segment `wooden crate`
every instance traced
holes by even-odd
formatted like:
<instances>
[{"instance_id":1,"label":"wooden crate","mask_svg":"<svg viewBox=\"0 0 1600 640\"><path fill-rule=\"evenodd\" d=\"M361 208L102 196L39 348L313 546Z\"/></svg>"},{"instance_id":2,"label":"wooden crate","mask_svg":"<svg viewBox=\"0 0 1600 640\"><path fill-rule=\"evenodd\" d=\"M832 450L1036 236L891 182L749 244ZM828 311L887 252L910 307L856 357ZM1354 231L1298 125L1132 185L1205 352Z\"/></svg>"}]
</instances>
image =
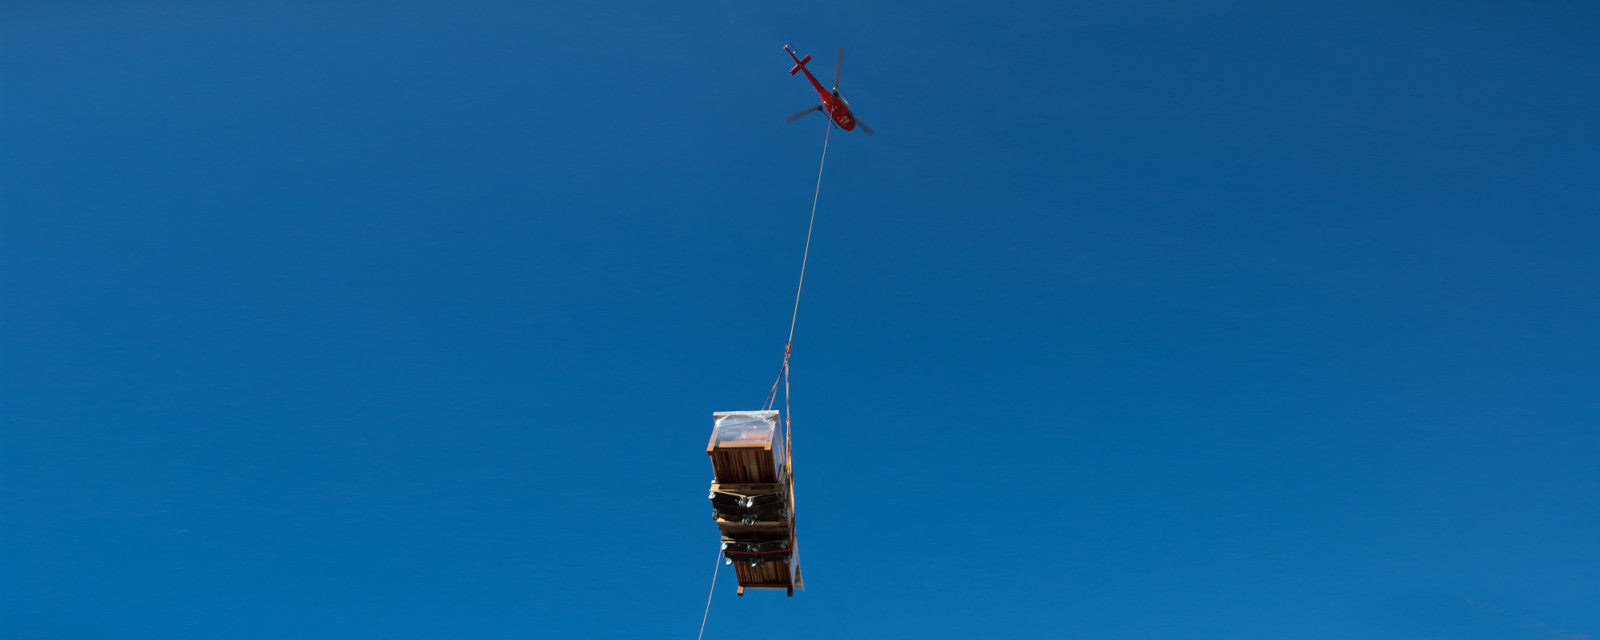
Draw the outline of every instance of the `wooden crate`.
<instances>
[{"instance_id":1,"label":"wooden crate","mask_svg":"<svg viewBox=\"0 0 1600 640\"><path fill-rule=\"evenodd\" d=\"M772 543L787 542L787 554L768 556L761 562L752 562L756 556L735 556L730 558L734 567L739 588L737 594L742 595L745 588L784 589L792 596L795 589L803 589L803 582L800 575L798 550L795 545L792 517L788 523L787 531L781 533L773 530L758 532L741 532L733 535L725 534L722 538L724 544L734 548L742 542Z\"/></svg>"},{"instance_id":2,"label":"wooden crate","mask_svg":"<svg viewBox=\"0 0 1600 640\"><path fill-rule=\"evenodd\" d=\"M792 596L793 589L798 586L790 579L793 568L790 561L772 562L757 566L751 566L747 563L734 562L739 586L738 595L742 595L745 588L786 589Z\"/></svg>"},{"instance_id":3,"label":"wooden crate","mask_svg":"<svg viewBox=\"0 0 1600 640\"><path fill-rule=\"evenodd\" d=\"M787 479L787 459L785 442L780 432L777 411L714 412L714 429L706 451L711 458L716 482L734 484L779 483Z\"/></svg>"}]
</instances>

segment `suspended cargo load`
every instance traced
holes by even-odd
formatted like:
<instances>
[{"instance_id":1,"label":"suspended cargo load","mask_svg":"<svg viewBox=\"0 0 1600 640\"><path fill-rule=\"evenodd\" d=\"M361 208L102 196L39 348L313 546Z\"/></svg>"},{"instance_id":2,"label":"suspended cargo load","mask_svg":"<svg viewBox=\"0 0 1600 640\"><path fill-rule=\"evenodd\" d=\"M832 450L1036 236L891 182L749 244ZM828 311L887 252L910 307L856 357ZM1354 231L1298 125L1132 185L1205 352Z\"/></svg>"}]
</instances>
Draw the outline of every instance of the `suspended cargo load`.
<instances>
[{"instance_id":1,"label":"suspended cargo load","mask_svg":"<svg viewBox=\"0 0 1600 640\"><path fill-rule=\"evenodd\" d=\"M722 535L723 555L735 568L741 597L746 588L786 589L791 597L795 588L803 588L795 542L794 494L788 436L779 429L779 411L714 412L714 428L707 450L712 462L715 476L710 493L714 518Z\"/></svg>"}]
</instances>

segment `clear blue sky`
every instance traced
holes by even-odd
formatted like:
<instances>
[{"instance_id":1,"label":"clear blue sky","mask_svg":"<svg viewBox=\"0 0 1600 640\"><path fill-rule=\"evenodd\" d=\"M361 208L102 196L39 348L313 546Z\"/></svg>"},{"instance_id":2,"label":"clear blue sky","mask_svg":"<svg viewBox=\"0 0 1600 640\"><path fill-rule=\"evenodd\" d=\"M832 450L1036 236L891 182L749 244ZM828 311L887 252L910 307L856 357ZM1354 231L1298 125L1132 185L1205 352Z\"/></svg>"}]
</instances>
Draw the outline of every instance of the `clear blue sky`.
<instances>
[{"instance_id":1,"label":"clear blue sky","mask_svg":"<svg viewBox=\"0 0 1600 640\"><path fill-rule=\"evenodd\" d=\"M718 539L706 499L711 412L757 408L780 362L824 129L821 117L786 126L782 118L816 101L779 46L789 42L831 71L834 47L849 47L841 88L878 135L832 137L792 365L798 508L807 592L736 597L725 569L711 609L706 638L1170 638L1575 640L1600 633L1600 6L1579 1L745 3L712 3L10 2L0 12L0 632L10 639L692 637L700 622Z\"/></svg>"}]
</instances>

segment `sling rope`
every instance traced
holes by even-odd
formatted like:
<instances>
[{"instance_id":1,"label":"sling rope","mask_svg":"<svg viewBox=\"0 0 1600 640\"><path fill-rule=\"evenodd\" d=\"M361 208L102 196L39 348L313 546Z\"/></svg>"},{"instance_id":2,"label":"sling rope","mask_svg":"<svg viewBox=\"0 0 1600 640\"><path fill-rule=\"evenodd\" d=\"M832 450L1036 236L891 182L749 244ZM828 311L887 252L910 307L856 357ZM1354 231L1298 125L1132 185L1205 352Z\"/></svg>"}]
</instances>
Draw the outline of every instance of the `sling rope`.
<instances>
[{"instance_id":1,"label":"sling rope","mask_svg":"<svg viewBox=\"0 0 1600 640\"><path fill-rule=\"evenodd\" d=\"M703 639L703 634L708 616L712 598L715 592L715 583L722 564L722 550L720 547L717 554L717 561L714 567L713 578L704 613L697 640Z\"/></svg>"},{"instance_id":2,"label":"sling rope","mask_svg":"<svg viewBox=\"0 0 1600 640\"><path fill-rule=\"evenodd\" d=\"M792 413L790 409L790 394L789 385L790 377L789 373L788 356L787 351L783 368L782 379L784 387L784 395L785 407L783 415L785 423L785 440L786 454L791 460L791 465L790 474L792 474L792 441L790 434L792 423Z\"/></svg>"},{"instance_id":3,"label":"sling rope","mask_svg":"<svg viewBox=\"0 0 1600 640\"><path fill-rule=\"evenodd\" d=\"M779 373L764 402L761 408L763 411L770 410L775 399L777 391L785 373L787 363L785 360L785 365L781 367Z\"/></svg>"}]
</instances>

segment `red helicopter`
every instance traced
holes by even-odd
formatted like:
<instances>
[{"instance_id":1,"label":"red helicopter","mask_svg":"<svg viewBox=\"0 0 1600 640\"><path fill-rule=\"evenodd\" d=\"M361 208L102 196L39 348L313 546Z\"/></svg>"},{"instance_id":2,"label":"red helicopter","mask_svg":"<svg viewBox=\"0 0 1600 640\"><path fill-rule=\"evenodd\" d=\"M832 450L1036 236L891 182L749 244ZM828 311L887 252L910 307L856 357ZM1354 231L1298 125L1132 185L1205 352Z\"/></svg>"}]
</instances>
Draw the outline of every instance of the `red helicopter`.
<instances>
[{"instance_id":1,"label":"red helicopter","mask_svg":"<svg viewBox=\"0 0 1600 640\"><path fill-rule=\"evenodd\" d=\"M821 98L823 103L788 117L787 122L792 123L816 111L826 111L835 123L844 130L852 130L859 126L869 136L873 135L874 131L855 117L848 102L837 90L844 52L844 48L840 47L837 53L835 82L832 90L826 90L804 65L812 59L809 54L802 59L797 56L795 51L785 44L784 48L795 60L796 64L790 71L791 76L803 70Z\"/></svg>"}]
</instances>

